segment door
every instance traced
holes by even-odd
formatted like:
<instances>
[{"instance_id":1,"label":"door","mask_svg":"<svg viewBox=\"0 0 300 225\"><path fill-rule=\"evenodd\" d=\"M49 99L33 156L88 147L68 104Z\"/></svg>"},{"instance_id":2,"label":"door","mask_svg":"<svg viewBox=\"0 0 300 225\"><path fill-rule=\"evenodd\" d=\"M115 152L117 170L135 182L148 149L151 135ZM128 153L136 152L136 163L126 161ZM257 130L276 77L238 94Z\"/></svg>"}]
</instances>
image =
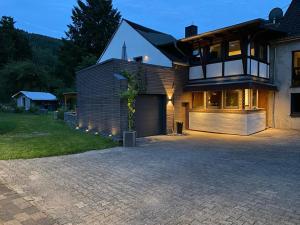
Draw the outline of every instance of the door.
<instances>
[{"instance_id":1,"label":"door","mask_svg":"<svg viewBox=\"0 0 300 225\"><path fill-rule=\"evenodd\" d=\"M166 106L165 101L166 97L163 95L139 95L137 98L136 104L135 125L138 137L142 137L158 135L165 134L166 126Z\"/></svg>"}]
</instances>

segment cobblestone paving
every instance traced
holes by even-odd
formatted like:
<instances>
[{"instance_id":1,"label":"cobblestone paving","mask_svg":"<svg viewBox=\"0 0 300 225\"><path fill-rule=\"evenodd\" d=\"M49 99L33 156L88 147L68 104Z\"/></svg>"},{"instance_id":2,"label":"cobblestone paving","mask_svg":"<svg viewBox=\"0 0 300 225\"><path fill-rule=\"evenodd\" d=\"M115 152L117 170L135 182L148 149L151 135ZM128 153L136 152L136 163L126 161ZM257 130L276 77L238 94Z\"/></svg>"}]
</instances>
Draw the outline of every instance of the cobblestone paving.
<instances>
[{"instance_id":1,"label":"cobblestone paving","mask_svg":"<svg viewBox=\"0 0 300 225\"><path fill-rule=\"evenodd\" d=\"M77 155L29 160L4 161L0 162L0 180L18 192L23 192L27 199L31 199L37 207L59 221L60 224L145 225L159 224L172 225L197 225L300 225L300 133L274 130L267 131L250 137L245 137L200 133L191 133L186 136L171 136L148 138L140 142L140 147L132 149L115 148L110 150L91 152Z\"/></svg>"},{"instance_id":2,"label":"cobblestone paving","mask_svg":"<svg viewBox=\"0 0 300 225\"><path fill-rule=\"evenodd\" d=\"M0 224L3 225L53 225L57 224L54 220L49 218L46 214L40 211L27 200L20 195L14 191L8 188L4 185L0 183Z\"/></svg>"}]
</instances>

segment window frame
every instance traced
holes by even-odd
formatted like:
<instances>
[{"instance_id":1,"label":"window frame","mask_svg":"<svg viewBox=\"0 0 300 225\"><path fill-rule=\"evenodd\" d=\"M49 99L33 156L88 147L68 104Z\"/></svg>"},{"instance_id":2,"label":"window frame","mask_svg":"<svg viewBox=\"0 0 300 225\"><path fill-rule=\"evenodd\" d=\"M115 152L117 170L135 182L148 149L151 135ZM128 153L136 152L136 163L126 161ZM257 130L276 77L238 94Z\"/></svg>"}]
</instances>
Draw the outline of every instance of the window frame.
<instances>
[{"instance_id":1,"label":"window frame","mask_svg":"<svg viewBox=\"0 0 300 225\"><path fill-rule=\"evenodd\" d=\"M234 89L232 90L224 90L223 93L224 97L223 95L223 108L226 109L238 109L236 110L240 109L240 104L241 90L239 89ZM237 106L227 106L227 92L237 92L238 96L237 102Z\"/></svg>"},{"instance_id":2,"label":"window frame","mask_svg":"<svg viewBox=\"0 0 300 225\"><path fill-rule=\"evenodd\" d=\"M220 42L218 43L217 43L207 46L207 52L208 58L207 56L208 62L209 63L213 63L222 62L223 60L223 48L224 50L223 44L224 43ZM220 57L218 58L211 58L211 55L210 48L217 45L220 45Z\"/></svg>"},{"instance_id":3,"label":"window frame","mask_svg":"<svg viewBox=\"0 0 300 225\"><path fill-rule=\"evenodd\" d=\"M223 90L219 91L207 91L206 94L206 108L209 109L221 109L225 108L223 106ZM209 103L209 93L215 93L213 92L220 93L221 97L220 95L220 106L211 106Z\"/></svg>"},{"instance_id":4,"label":"window frame","mask_svg":"<svg viewBox=\"0 0 300 225\"><path fill-rule=\"evenodd\" d=\"M296 66L295 68L295 53L300 53L300 50L294 50L296 51L292 51L292 66L291 71L292 69L291 74L292 72L292 77L291 81L292 85L290 86L295 87L300 87L300 78L299 80L299 84L295 84L294 79ZM298 67L296 68L300 70L300 67Z\"/></svg>"},{"instance_id":5,"label":"window frame","mask_svg":"<svg viewBox=\"0 0 300 225\"><path fill-rule=\"evenodd\" d=\"M299 99L300 97L300 93L291 93L290 97L291 101L290 100L291 106L291 111L290 116L293 117L300 117L300 111L298 112L294 112L293 109L294 111L293 102L294 104L295 100L293 100L293 95L299 95Z\"/></svg>"},{"instance_id":6,"label":"window frame","mask_svg":"<svg viewBox=\"0 0 300 225\"><path fill-rule=\"evenodd\" d=\"M192 109L196 110L199 109L204 109L205 107L205 92L204 91L200 91L198 92L192 92ZM203 96L201 97L203 97L202 102L203 100L203 105L198 107L194 107L194 100L195 102L194 98L194 94L196 94L197 93L202 93Z\"/></svg>"},{"instance_id":7,"label":"window frame","mask_svg":"<svg viewBox=\"0 0 300 225\"><path fill-rule=\"evenodd\" d=\"M234 39L236 40L231 40L227 41L226 46L226 58L229 59L240 58L242 55L243 54L242 49L242 41L239 39ZM241 53L237 55L233 55L231 56L229 55L230 49L229 51L230 47L230 43L233 42L239 42L240 45L240 49Z\"/></svg>"}]
</instances>

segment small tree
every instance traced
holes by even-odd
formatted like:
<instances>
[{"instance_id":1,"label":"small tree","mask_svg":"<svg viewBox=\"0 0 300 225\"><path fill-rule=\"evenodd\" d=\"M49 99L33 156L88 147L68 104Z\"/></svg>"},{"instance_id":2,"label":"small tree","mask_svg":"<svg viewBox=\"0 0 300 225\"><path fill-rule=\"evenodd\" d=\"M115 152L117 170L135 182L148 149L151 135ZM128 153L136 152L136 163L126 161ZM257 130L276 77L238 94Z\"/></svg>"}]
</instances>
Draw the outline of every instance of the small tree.
<instances>
[{"instance_id":1,"label":"small tree","mask_svg":"<svg viewBox=\"0 0 300 225\"><path fill-rule=\"evenodd\" d=\"M134 117L136 110L135 106L137 95L138 97L139 91L139 83L135 74L132 74L128 72L125 71L121 74L127 79L128 83L128 87L127 90L122 93L121 96L123 98L127 100L128 114L128 125L129 131L133 131L134 127Z\"/></svg>"}]
</instances>

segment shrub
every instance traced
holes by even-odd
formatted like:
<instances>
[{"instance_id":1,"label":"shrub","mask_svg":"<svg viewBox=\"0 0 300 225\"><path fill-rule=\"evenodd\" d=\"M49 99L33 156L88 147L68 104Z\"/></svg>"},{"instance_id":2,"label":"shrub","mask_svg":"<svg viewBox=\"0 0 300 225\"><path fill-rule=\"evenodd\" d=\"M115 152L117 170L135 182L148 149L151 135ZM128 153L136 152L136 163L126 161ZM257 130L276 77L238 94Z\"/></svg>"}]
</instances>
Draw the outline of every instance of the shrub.
<instances>
[{"instance_id":1,"label":"shrub","mask_svg":"<svg viewBox=\"0 0 300 225\"><path fill-rule=\"evenodd\" d=\"M14 107L12 105L8 105L0 104L0 112L14 112Z\"/></svg>"},{"instance_id":2,"label":"shrub","mask_svg":"<svg viewBox=\"0 0 300 225\"><path fill-rule=\"evenodd\" d=\"M64 120L64 116L65 110L63 109L58 109L57 114L57 119L62 120Z\"/></svg>"},{"instance_id":3,"label":"shrub","mask_svg":"<svg viewBox=\"0 0 300 225\"><path fill-rule=\"evenodd\" d=\"M24 113L25 112L25 108L23 107L16 107L14 111L16 113Z\"/></svg>"},{"instance_id":4,"label":"shrub","mask_svg":"<svg viewBox=\"0 0 300 225\"><path fill-rule=\"evenodd\" d=\"M31 106L29 110L30 113L38 114L39 110L39 107L35 106Z\"/></svg>"}]
</instances>

